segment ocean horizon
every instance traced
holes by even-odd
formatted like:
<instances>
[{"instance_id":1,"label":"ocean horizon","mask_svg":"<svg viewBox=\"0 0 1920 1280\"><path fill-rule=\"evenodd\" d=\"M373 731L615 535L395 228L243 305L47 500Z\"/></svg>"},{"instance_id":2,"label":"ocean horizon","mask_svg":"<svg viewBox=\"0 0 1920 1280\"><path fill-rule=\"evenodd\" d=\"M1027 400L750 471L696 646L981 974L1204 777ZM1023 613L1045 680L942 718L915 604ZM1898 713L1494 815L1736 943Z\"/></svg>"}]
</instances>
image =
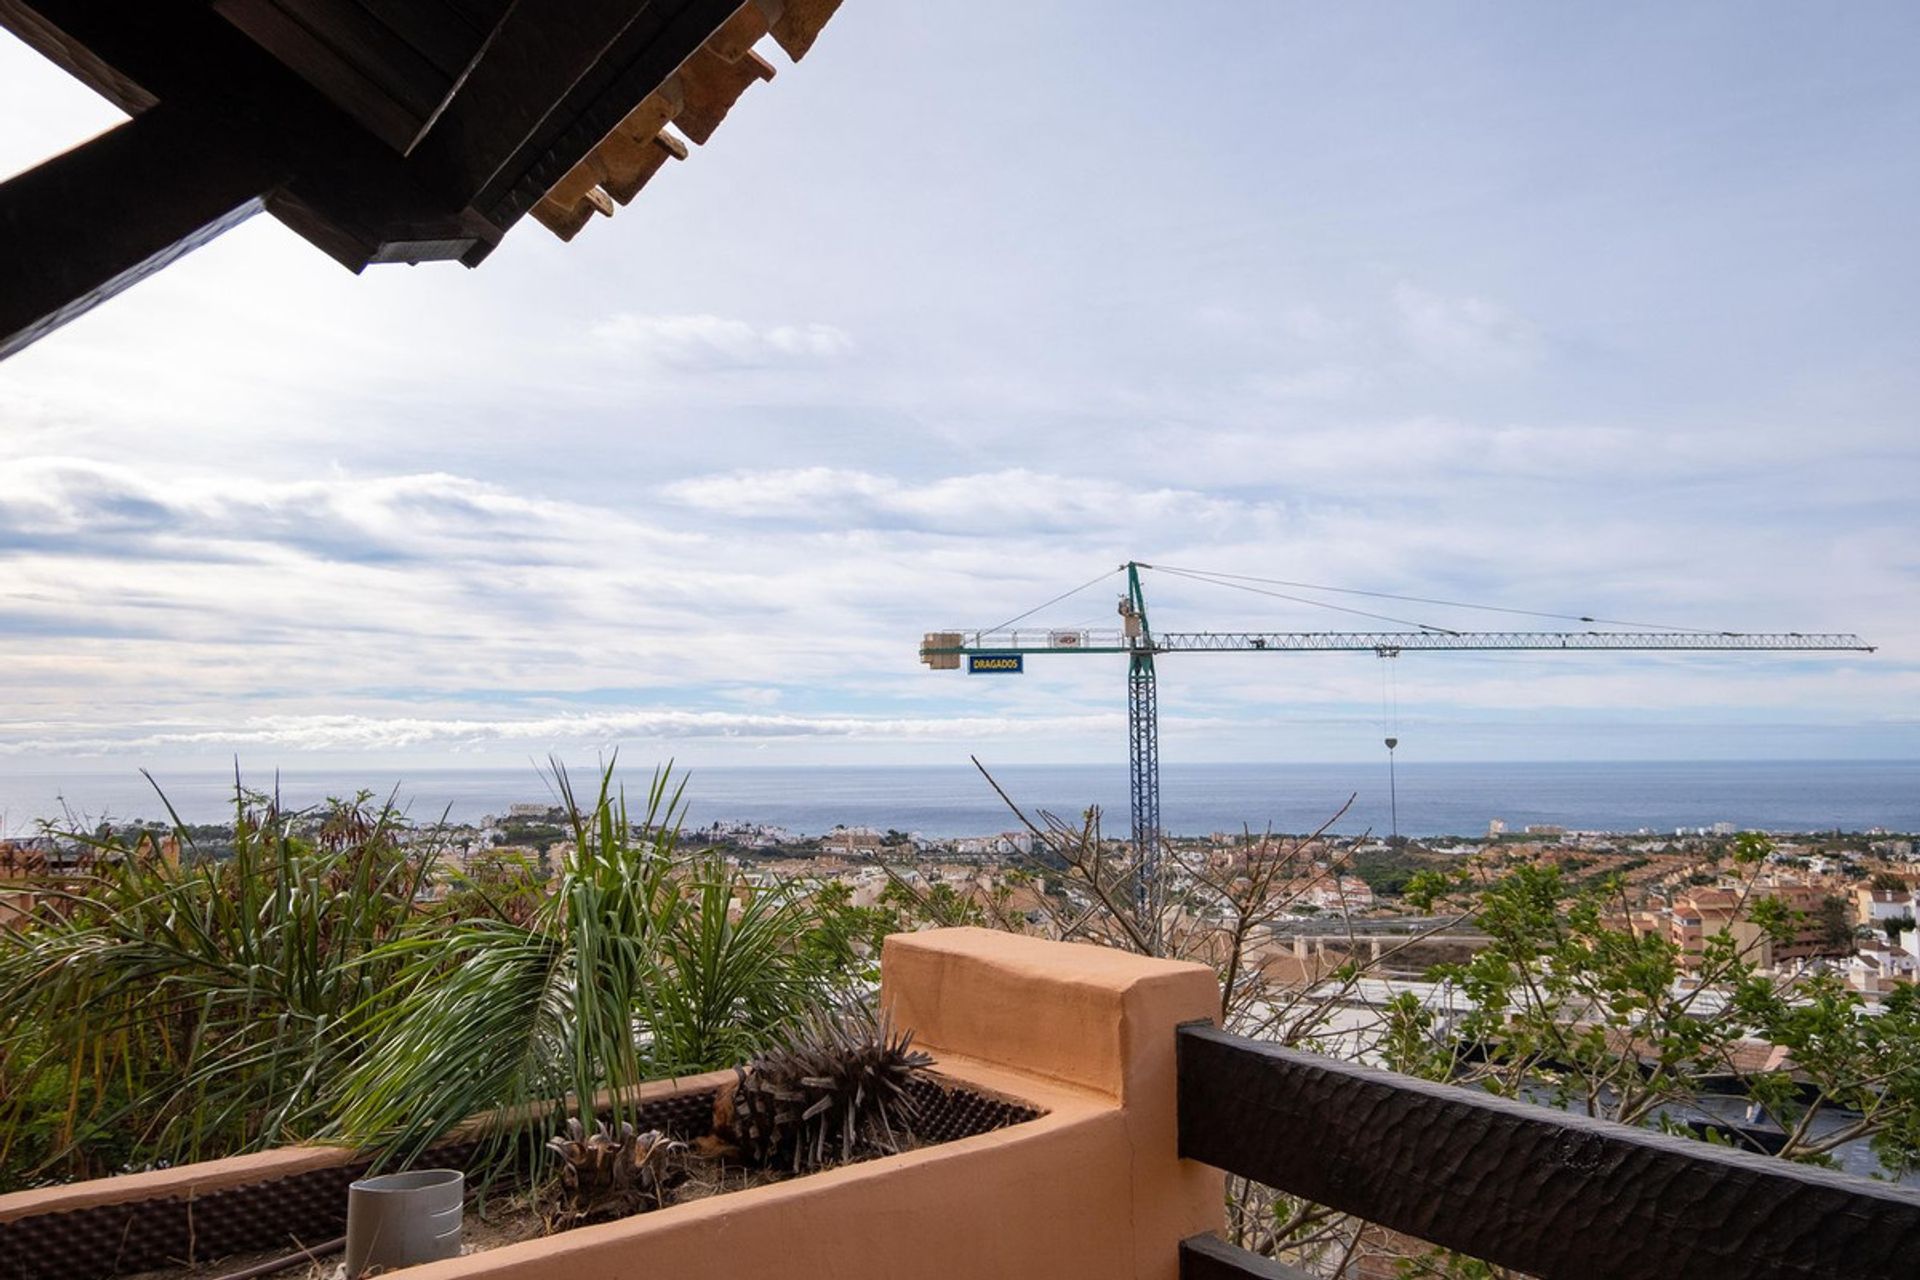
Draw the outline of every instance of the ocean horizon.
<instances>
[{"instance_id":1,"label":"ocean horizon","mask_svg":"<svg viewBox=\"0 0 1920 1280\"><path fill-rule=\"evenodd\" d=\"M1417 837L1484 834L1490 820L1584 830L1668 832L1729 822L1740 828L1783 832L1920 830L1920 761L1749 761L1401 763L1397 776L1399 831ZM765 823L814 836L843 823L947 837L1006 831L1019 822L976 770L965 764L894 766L789 765L685 769L687 826L730 820ZM1338 834L1387 833L1392 822L1385 764L1163 764L1162 824L1180 836L1247 829L1298 832L1315 829L1353 802L1331 829ZM531 767L464 769L283 769L242 775L251 790L278 790L284 804L299 809L365 789L394 799L416 821L474 822L514 804L554 802L551 780ZM165 804L137 770L0 776L0 834L29 834L43 821L85 823L165 818ZM1128 789L1125 765L1014 765L994 767L994 778L1031 817L1046 811L1073 822L1089 806L1099 806L1107 832L1123 836L1128 826ZM231 818L233 773L155 771L156 782L184 822L215 823ZM629 797L644 797L651 768L622 770ZM586 791L594 775L591 768L573 770L575 790Z\"/></svg>"}]
</instances>

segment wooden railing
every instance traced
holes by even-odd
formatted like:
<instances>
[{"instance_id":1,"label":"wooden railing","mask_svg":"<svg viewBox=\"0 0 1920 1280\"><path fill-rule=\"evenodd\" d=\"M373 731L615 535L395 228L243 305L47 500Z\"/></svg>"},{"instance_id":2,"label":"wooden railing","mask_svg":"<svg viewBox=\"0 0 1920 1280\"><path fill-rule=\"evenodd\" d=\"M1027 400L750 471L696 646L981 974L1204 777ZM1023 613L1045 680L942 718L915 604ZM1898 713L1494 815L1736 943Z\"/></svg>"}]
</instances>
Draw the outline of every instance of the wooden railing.
<instances>
[{"instance_id":1,"label":"wooden railing","mask_svg":"<svg viewBox=\"0 0 1920 1280\"><path fill-rule=\"evenodd\" d=\"M1236 1037L1203 1025L1178 1031L1179 1154L1452 1250L1548 1280L1672 1277L1695 1280L1911 1280L1920 1275L1920 1191L1565 1113ZM1208 1238L1182 1246L1182 1280L1299 1276L1295 1271Z\"/></svg>"}]
</instances>

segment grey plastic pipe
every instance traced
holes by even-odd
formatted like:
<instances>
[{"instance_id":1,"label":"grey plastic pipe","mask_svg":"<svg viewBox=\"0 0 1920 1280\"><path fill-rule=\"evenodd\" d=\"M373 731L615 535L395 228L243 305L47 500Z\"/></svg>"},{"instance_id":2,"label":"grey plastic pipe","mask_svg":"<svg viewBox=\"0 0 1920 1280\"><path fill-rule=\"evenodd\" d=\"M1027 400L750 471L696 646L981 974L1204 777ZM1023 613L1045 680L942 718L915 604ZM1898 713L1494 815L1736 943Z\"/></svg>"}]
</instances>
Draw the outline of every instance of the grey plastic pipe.
<instances>
[{"instance_id":1,"label":"grey plastic pipe","mask_svg":"<svg viewBox=\"0 0 1920 1280\"><path fill-rule=\"evenodd\" d=\"M369 1268L391 1269L460 1255L465 1176L460 1170L430 1169L382 1175L353 1182L349 1187L345 1269L348 1280L358 1280Z\"/></svg>"}]
</instances>

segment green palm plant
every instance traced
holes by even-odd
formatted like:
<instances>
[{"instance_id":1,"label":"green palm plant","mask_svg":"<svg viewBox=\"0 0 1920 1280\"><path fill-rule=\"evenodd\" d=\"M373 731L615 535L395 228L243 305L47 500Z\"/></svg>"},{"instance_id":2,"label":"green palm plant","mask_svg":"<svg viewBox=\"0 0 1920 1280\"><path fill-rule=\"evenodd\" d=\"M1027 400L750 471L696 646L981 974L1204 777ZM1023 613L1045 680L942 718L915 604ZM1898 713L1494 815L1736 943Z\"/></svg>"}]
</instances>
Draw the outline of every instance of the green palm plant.
<instances>
[{"instance_id":1,"label":"green palm plant","mask_svg":"<svg viewBox=\"0 0 1920 1280\"><path fill-rule=\"evenodd\" d=\"M577 804L565 771L556 765L553 774L573 826L576 847L565 860L557 888L524 925L497 918L448 919L388 945L381 958L395 964L393 1000L370 1002L355 1028L362 1052L337 1089L335 1132L352 1143L380 1146L404 1161L467 1118L498 1108L535 1115L551 1112L569 1096L591 1097L602 1088L622 1089L644 1079L643 1059L634 1032L635 1018L653 971L649 952L662 901L669 897L673 832L655 819L678 806L679 792L668 797L666 772L657 773L648 798L646 842L633 843L624 795L613 791L611 767L602 774L599 796L589 811Z\"/></svg>"},{"instance_id":2,"label":"green palm plant","mask_svg":"<svg viewBox=\"0 0 1920 1280\"><path fill-rule=\"evenodd\" d=\"M735 903L741 887L719 858L678 852L683 787L672 782L671 767L656 771L637 825L608 763L591 806L579 804L564 770L556 761L552 774L574 834L574 848L564 856L556 890L524 925L501 919L446 920L386 946L379 959L395 963L394 999L372 1001L357 1028L362 1051L337 1088L335 1135L405 1162L468 1118L490 1112L516 1121L490 1127L478 1165L497 1174L523 1149L542 1160L544 1148L517 1140L528 1127L551 1134L584 1105L609 1113L615 1125L632 1120L630 1093L647 1078L739 1062L768 1044L776 1031L827 999L826 973L802 942L814 919L806 900L770 894Z\"/></svg>"},{"instance_id":3,"label":"green palm plant","mask_svg":"<svg viewBox=\"0 0 1920 1280\"><path fill-rule=\"evenodd\" d=\"M757 891L731 872L720 857L703 857L689 865L684 891L661 922L656 950L660 979L650 992L646 1010L649 1054L655 1074L702 1071L743 1062L767 1050L783 1032L822 1004L835 971L801 943L821 928L818 903L789 886Z\"/></svg>"},{"instance_id":4,"label":"green palm plant","mask_svg":"<svg viewBox=\"0 0 1920 1280\"><path fill-rule=\"evenodd\" d=\"M27 928L0 936L0 1158L16 1179L117 1171L116 1165L182 1161L258 1148L308 1136L324 1119L323 1098L345 1060L339 1030L348 1015L379 999L390 965L372 954L406 930L432 853L410 854L397 839L400 822L391 805L372 806L365 795L315 814L285 814L274 801L236 786L236 827L231 857L172 863L151 837L75 836L90 847L94 866L89 881L45 894ZM8 1150L25 1135L39 1139L28 1168Z\"/></svg>"}]
</instances>

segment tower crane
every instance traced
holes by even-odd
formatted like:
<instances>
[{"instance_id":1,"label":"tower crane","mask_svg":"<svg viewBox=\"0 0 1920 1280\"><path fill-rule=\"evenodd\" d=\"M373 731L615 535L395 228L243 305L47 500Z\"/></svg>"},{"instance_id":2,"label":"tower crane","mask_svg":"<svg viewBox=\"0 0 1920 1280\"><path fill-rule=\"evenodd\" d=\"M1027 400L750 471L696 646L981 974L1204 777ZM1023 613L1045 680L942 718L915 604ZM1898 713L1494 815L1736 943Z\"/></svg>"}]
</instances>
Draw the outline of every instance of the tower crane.
<instances>
[{"instance_id":1,"label":"tower crane","mask_svg":"<svg viewBox=\"0 0 1920 1280\"><path fill-rule=\"evenodd\" d=\"M920 660L933 669L993 673L1021 673L1027 655L1124 655L1127 663L1131 835L1141 904L1158 880L1160 825L1159 752L1155 656L1172 653L1242 653L1363 652L1394 659L1404 652L1455 651L1873 652L1856 634L1750 633L1677 629L1634 629L1631 624L1608 624L1626 629L1463 631L1414 623L1409 631L1155 631L1150 624L1140 573L1156 566L1131 560L1120 567L1128 585L1117 606L1121 625L1114 630L1016 628L1015 624L1048 606L1044 605L994 629L927 632L920 647ZM1164 568L1165 572L1202 581L1232 579L1305 588L1309 584ZM1589 624L1607 621L1584 616L1541 614ZM1111 576L1106 574L1047 603L1052 604ZM1281 596L1311 605L1323 601ZM1425 600L1429 604L1454 605L1458 602Z\"/></svg>"}]
</instances>

